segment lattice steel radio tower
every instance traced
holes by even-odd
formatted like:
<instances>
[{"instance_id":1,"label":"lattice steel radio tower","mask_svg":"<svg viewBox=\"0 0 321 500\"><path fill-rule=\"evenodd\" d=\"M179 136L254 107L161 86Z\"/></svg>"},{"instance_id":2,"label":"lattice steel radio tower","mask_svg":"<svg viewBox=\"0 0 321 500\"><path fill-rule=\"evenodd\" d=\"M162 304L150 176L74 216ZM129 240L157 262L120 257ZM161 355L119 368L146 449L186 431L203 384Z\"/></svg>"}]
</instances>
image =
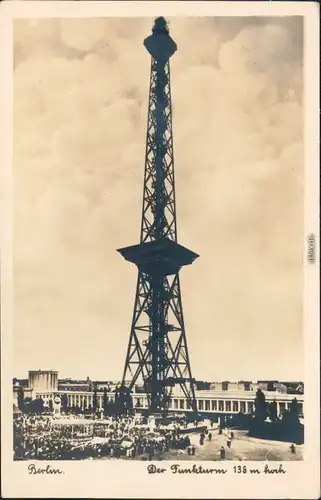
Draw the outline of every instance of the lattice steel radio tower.
<instances>
[{"instance_id":1,"label":"lattice steel radio tower","mask_svg":"<svg viewBox=\"0 0 321 500\"><path fill-rule=\"evenodd\" d=\"M166 21L162 18L157 18L150 36L144 40L144 45L151 56L151 65L143 201L140 244L118 250L125 259L137 265L138 269L138 277L133 317L122 383L123 388L127 387L130 392L141 379L149 400L149 409L151 413L166 412L171 396L173 387L178 384L181 388L192 410L196 411L196 404L183 317L179 275L180 268L191 263L199 256L177 243L177 229L175 195L170 76L170 65L169 60L178 47L170 36Z\"/></svg>"}]
</instances>

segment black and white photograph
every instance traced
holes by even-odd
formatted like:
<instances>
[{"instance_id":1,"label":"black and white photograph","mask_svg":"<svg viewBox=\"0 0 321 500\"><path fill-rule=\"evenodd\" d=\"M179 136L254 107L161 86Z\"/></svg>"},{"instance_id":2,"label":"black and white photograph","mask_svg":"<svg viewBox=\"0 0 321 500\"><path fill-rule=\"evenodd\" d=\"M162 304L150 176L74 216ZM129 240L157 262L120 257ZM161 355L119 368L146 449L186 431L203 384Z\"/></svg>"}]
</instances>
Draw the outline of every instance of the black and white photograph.
<instances>
[{"instance_id":1,"label":"black and white photograph","mask_svg":"<svg viewBox=\"0 0 321 500\"><path fill-rule=\"evenodd\" d=\"M306 350L305 268L317 272L318 227L307 223L306 124L305 19L303 14L271 15L173 15L165 9L153 15L87 15L23 16L12 19L12 143L11 182L12 244L11 417L12 439L11 458L32 476L63 473L69 462L86 465L141 462L146 481L151 474L225 475L228 468L234 476L250 474L282 476L290 464L305 462L309 383Z\"/></svg>"}]
</instances>

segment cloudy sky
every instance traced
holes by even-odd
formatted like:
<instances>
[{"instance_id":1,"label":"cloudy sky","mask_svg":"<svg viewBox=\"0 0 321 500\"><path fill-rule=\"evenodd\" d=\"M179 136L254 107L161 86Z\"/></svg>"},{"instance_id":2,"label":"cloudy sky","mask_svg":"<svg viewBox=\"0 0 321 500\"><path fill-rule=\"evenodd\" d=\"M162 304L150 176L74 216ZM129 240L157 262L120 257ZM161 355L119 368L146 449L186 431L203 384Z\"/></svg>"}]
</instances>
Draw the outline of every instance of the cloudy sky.
<instances>
[{"instance_id":1,"label":"cloudy sky","mask_svg":"<svg viewBox=\"0 0 321 500\"><path fill-rule=\"evenodd\" d=\"M139 242L150 60L142 41L151 31L152 19L104 19L77 19L15 20L14 32L14 284L15 288L14 343L14 370L16 376L26 376L28 369L58 369L60 376L112 379L121 377L129 334L136 282L136 269L121 258L116 249ZM174 138L179 242L201 255L192 265L181 272L183 305L193 374L197 379L223 380L270 378L299 379L303 377L302 288L303 197L302 96L302 18L174 18L170 19L171 34L179 47L171 62Z\"/></svg>"}]
</instances>

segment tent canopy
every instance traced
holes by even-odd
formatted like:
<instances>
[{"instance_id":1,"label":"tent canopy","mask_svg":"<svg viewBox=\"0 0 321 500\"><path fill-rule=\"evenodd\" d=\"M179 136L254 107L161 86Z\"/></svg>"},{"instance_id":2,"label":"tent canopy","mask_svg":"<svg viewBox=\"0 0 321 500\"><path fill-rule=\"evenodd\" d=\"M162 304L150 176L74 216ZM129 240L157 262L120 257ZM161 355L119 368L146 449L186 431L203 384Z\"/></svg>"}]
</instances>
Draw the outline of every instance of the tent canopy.
<instances>
[{"instance_id":1,"label":"tent canopy","mask_svg":"<svg viewBox=\"0 0 321 500\"><path fill-rule=\"evenodd\" d=\"M75 425L84 426L89 425L95 423L95 421L94 420L84 419L78 419L74 418L76 419L69 419L53 420L52 423L53 426L68 426Z\"/></svg>"}]
</instances>

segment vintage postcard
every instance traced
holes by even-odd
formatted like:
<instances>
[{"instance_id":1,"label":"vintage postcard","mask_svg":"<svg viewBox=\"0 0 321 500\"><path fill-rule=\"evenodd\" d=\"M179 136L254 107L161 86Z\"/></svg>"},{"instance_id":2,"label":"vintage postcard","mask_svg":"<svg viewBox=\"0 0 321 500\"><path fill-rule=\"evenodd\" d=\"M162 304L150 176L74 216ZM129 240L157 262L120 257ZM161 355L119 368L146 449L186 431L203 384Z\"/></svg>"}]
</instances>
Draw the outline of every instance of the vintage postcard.
<instances>
[{"instance_id":1,"label":"vintage postcard","mask_svg":"<svg viewBox=\"0 0 321 500\"><path fill-rule=\"evenodd\" d=\"M319 498L319 196L319 99L319 12L316 2L14 2L3 2L0 8L1 106L1 193L2 497L13 498Z\"/></svg>"}]
</instances>

